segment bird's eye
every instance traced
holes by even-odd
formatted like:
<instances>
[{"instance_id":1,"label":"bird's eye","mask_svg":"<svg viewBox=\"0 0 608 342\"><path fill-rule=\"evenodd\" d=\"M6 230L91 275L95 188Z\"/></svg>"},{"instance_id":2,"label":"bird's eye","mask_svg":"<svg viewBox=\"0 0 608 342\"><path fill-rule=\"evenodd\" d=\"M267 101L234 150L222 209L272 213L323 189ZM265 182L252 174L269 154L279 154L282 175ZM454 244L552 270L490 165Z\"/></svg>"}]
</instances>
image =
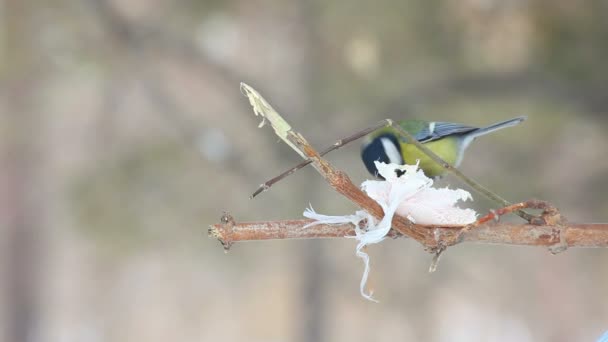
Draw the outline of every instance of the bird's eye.
<instances>
[{"instance_id":1,"label":"bird's eye","mask_svg":"<svg viewBox=\"0 0 608 342\"><path fill-rule=\"evenodd\" d=\"M396 175L398 176L396 177L400 177L407 172L403 171L405 170L398 169L396 169L394 170Z\"/></svg>"}]
</instances>

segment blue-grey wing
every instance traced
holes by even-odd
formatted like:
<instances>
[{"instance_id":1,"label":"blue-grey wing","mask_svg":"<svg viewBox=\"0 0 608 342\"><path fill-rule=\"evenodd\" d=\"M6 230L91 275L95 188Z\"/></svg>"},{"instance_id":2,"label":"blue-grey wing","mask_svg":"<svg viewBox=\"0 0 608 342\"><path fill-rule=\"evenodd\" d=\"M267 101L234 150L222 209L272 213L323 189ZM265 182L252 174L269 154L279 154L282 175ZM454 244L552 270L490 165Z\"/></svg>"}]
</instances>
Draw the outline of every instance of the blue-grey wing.
<instances>
[{"instance_id":1,"label":"blue-grey wing","mask_svg":"<svg viewBox=\"0 0 608 342\"><path fill-rule=\"evenodd\" d=\"M443 137L456 134L462 134L470 132L479 129L476 127L468 126L456 123L444 122L430 122L425 128L418 132L415 136L416 139L421 142L428 142L432 141L437 140Z\"/></svg>"}]
</instances>

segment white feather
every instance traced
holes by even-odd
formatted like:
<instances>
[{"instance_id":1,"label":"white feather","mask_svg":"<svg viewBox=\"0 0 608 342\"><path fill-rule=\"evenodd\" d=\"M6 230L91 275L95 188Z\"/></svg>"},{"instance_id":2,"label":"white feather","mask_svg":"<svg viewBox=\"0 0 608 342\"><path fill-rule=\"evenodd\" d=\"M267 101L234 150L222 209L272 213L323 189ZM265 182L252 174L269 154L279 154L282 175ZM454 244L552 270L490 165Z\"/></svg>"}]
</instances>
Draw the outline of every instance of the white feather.
<instances>
[{"instance_id":1,"label":"white feather","mask_svg":"<svg viewBox=\"0 0 608 342\"><path fill-rule=\"evenodd\" d=\"M436 122L430 122L429 127L429 135L432 135L434 132L436 124Z\"/></svg>"}]
</instances>

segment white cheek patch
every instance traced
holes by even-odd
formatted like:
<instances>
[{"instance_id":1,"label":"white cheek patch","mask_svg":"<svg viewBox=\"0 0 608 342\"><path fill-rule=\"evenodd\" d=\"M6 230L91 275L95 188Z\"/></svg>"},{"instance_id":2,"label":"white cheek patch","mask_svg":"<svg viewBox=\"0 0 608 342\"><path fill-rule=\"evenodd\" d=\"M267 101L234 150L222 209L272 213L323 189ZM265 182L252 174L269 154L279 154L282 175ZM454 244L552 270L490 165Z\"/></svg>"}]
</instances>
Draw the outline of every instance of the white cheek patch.
<instances>
[{"instance_id":1,"label":"white cheek patch","mask_svg":"<svg viewBox=\"0 0 608 342\"><path fill-rule=\"evenodd\" d=\"M381 138L380 140L383 146L384 151L387 156L389 159L390 163L401 165L403 164L402 156L401 155L397 147L393 142L393 141L387 138Z\"/></svg>"}]
</instances>

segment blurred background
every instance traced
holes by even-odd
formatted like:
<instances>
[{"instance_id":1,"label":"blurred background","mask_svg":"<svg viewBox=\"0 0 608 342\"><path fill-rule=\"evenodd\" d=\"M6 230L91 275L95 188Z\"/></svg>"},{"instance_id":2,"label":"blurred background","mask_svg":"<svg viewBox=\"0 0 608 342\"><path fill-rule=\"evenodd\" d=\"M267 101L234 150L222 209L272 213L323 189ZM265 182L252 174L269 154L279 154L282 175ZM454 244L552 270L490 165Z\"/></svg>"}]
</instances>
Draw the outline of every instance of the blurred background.
<instances>
[{"instance_id":1,"label":"blurred background","mask_svg":"<svg viewBox=\"0 0 608 342\"><path fill-rule=\"evenodd\" d=\"M371 247L373 285L379 305L362 299L358 287L363 268L352 240L239 242L226 255L218 242L207 237L207 229L226 209L239 221L298 218L309 202L322 214L347 214L355 207L332 191L311 168L303 170L251 201L247 198L260 183L299 161L297 155L277 140L269 128L259 129L246 98L238 91L241 80L255 87L318 148L385 118L418 118L483 125L525 114L528 122L486 137L471 146L461 169L511 201L539 198L554 202L572 222L607 222L608 80L608 2L600 0L500 0L263 1L61 0L0 0L0 337L4 341L593 341L608 328L608 250L573 249L553 257L546 249L463 244L447 250L436 273L427 273L431 258L417 243L400 238ZM359 142L333 153L329 159L359 183L368 177L359 157ZM482 212L493 207L477 195L473 207ZM461 185L448 176L441 184Z\"/></svg>"}]
</instances>

